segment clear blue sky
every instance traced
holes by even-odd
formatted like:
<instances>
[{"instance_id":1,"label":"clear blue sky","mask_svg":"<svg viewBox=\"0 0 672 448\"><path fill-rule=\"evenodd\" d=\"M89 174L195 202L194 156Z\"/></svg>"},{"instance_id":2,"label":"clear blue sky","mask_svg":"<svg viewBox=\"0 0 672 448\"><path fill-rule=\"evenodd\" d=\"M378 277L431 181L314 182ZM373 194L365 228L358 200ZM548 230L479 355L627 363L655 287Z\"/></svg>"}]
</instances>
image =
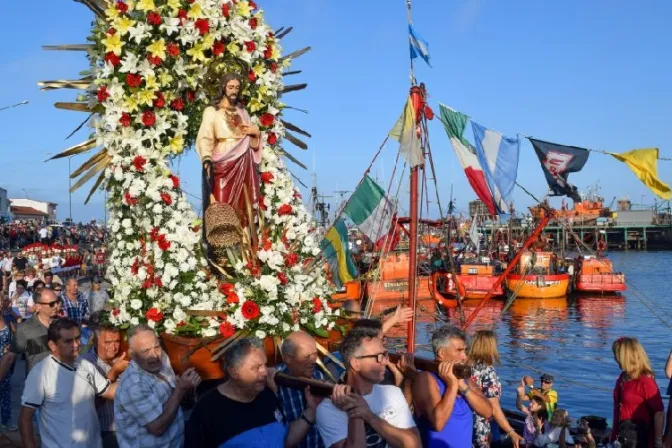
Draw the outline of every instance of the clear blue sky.
<instances>
[{"instance_id":1,"label":"clear blue sky","mask_svg":"<svg viewBox=\"0 0 672 448\"><path fill-rule=\"evenodd\" d=\"M672 128L670 121L672 102L672 59L668 56L672 40L668 22L672 14L672 3L664 1L576 0L561 2L518 0L417 0L414 4L414 25L430 44L433 69L417 62L417 77L427 84L435 111L440 101L471 116L479 123L509 135L519 133L557 142L618 152L641 147L659 146L662 156L672 157ZM294 31L282 41L286 52L311 44L314 50L296 61L294 67L304 71L287 82L309 82L308 90L287 95L286 103L310 111L309 116L289 110L286 117L314 134L307 153L288 145L289 150L310 167L316 166L319 189L329 196L333 190L352 190L401 111L408 89L408 49L404 0L343 1L327 0L260 0L272 27L294 25ZM22 1L4 4L5 27L0 28L1 55L0 66L0 107L28 99L31 104L0 112L0 186L8 189L11 197L29 197L58 202L60 219L68 217L67 160L42 163L48 152L56 152L86 139L85 129L67 141L63 139L82 121L84 114L54 109L53 102L73 100L76 90L40 92L36 83L41 80L73 78L88 65L83 53L42 51L41 44L84 43L92 16L85 6L66 0L37 1L30 9ZM585 169L571 180L582 189L599 181L606 201L628 194L633 202L653 203L653 195L620 163L608 156L592 154ZM460 210L474 197L438 120L430 128L442 203L447 203L452 180ZM544 177L529 142L523 141L518 180L541 197L546 190ZM97 194L88 206L83 206L86 186L73 195L73 219L84 220L103 217L103 194ZM187 190L199 195L200 166L193 152L181 160L179 168ZM396 147L389 144L372 173L381 177L391 175ZM661 178L672 182L672 162L659 162ZM519 210L531 201L517 189L513 195ZM311 174L294 166L291 170L310 186ZM74 158L73 169L86 159Z\"/></svg>"}]
</instances>

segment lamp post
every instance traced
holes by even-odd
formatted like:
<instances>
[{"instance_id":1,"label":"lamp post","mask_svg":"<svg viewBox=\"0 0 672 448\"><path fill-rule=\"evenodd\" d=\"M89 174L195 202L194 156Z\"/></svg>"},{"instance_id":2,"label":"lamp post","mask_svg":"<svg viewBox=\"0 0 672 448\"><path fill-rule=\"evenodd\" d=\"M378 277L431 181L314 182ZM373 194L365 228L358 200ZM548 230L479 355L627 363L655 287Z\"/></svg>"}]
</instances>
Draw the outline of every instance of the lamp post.
<instances>
[{"instance_id":1,"label":"lamp post","mask_svg":"<svg viewBox=\"0 0 672 448\"><path fill-rule=\"evenodd\" d=\"M11 108L17 107L23 105L25 105L29 103L29 101L25 100L24 101L11 105L5 106L0 108L0 111L5 110Z\"/></svg>"}]
</instances>

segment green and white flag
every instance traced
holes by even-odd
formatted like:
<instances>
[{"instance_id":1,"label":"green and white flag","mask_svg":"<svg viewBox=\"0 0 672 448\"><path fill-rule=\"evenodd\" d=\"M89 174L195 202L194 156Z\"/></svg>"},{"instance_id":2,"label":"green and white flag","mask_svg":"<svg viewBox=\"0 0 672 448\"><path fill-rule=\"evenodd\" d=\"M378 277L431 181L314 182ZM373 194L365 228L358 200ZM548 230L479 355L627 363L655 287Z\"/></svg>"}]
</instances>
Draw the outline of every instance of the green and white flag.
<instances>
[{"instance_id":1,"label":"green and white flag","mask_svg":"<svg viewBox=\"0 0 672 448\"><path fill-rule=\"evenodd\" d=\"M350 218L363 234L364 234L375 243L386 236L394 219L395 208L393 203L385 196L385 191L374 181L367 174L364 179L351 197L349 202L343 211L344 214Z\"/></svg>"}]
</instances>

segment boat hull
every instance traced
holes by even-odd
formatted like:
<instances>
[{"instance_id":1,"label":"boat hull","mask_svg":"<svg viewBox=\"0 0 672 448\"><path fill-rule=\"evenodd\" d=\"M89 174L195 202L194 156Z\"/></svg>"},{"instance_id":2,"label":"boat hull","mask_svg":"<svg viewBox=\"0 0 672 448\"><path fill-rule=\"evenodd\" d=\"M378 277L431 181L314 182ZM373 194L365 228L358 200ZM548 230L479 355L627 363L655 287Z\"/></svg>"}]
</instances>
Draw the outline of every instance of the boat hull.
<instances>
[{"instance_id":1,"label":"boat hull","mask_svg":"<svg viewBox=\"0 0 672 448\"><path fill-rule=\"evenodd\" d=\"M482 300L488 294L499 278L499 275L467 275L459 274L457 277L460 289L460 294L463 300ZM431 291L434 298L438 301L438 296L444 299L453 300L457 297L454 283L450 277L450 274L437 273L432 276ZM504 291L501 284L493 292L492 298L500 297L504 295ZM448 282L443 288L438 288L439 282Z\"/></svg>"},{"instance_id":2,"label":"boat hull","mask_svg":"<svg viewBox=\"0 0 672 448\"><path fill-rule=\"evenodd\" d=\"M350 282L346 282L344 285L345 289L344 291L333 294L331 298L336 308L340 308L341 302L349 300L360 300L362 297L362 280L355 280Z\"/></svg>"},{"instance_id":3,"label":"boat hull","mask_svg":"<svg viewBox=\"0 0 672 448\"><path fill-rule=\"evenodd\" d=\"M529 298L538 299L563 297L567 295L569 284L569 274L543 275L529 275L509 274L506 278L507 288L511 291L517 292L517 298Z\"/></svg>"},{"instance_id":4,"label":"boat hull","mask_svg":"<svg viewBox=\"0 0 672 448\"><path fill-rule=\"evenodd\" d=\"M370 281L366 282L366 295L369 300L408 300L409 295L408 288L408 278L391 279L376 281ZM417 299L427 299L431 298L430 285L430 276L418 276Z\"/></svg>"},{"instance_id":5,"label":"boat hull","mask_svg":"<svg viewBox=\"0 0 672 448\"><path fill-rule=\"evenodd\" d=\"M575 282L575 290L581 292L619 292L626 291L627 287L625 283L625 279L623 274L590 274L588 275L578 275Z\"/></svg>"}]
</instances>

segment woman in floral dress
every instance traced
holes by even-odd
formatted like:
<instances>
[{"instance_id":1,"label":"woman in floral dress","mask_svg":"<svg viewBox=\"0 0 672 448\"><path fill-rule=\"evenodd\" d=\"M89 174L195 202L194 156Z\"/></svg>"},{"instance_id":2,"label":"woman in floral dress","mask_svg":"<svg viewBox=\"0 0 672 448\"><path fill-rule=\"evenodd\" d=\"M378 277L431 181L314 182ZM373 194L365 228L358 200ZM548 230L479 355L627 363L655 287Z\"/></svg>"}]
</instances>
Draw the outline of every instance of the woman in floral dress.
<instances>
[{"instance_id":1,"label":"woman in floral dress","mask_svg":"<svg viewBox=\"0 0 672 448\"><path fill-rule=\"evenodd\" d=\"M481 389L486 398L490 399L493 409L493 419L511 441L514 447L518 448L521 438L510 425L503 412L500 405L500 398L502 390L500 380L493 366L500 363L495 332L479 329L476 333L471 345L469 355L470 360L473 364L471 378ZM499 442L499 438L494 440L491 428L491 421L474 414L474 446L481 448L486 448Z\"/></svg>"}]
</instances>

